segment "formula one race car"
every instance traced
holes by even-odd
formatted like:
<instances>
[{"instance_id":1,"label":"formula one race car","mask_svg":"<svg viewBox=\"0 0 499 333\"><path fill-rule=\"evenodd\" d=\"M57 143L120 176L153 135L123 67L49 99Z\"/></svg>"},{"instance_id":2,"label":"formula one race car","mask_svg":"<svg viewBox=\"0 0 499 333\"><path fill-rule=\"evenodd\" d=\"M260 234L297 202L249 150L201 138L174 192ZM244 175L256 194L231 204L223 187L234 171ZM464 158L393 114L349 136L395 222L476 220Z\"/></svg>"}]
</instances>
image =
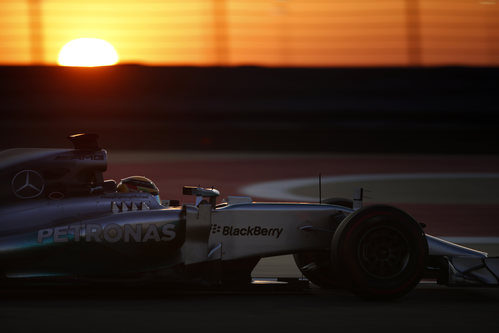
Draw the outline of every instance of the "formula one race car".
<instances>
[{"instance_id":1,"label":"formula one race car","mask_svg":"<svg viewBox=\"0 0 499 333\"><path fill-rule=\"evenodd\" d=\"M10 149L0 153L0 180L3 185L0 190L0 284L12 281L92 281L148 279L181 283L200 283L216 286L251 284L251 272L261 258L292 253L299 269L312 283L324 288L346 288L363 297L385 299L405 295L423 278L432 278L445 285L498 285L499 258L488 258L486 253L463 247L425 234L422 225L402 210L386 205L362 206L361 190L352 200L327 199L320 203L284 203L254 202L248 197L228 197L225 202L217 204L219 193L216 189L185 186L182 193L196 197L195 204L166 203L159 200L157 188L146 178L133 178L125 184L103 179L103 173L106 169L107 151L98 147L97 136L92 134L78 134L70 137L75 149Z\"/></svg>"}]
</instances>

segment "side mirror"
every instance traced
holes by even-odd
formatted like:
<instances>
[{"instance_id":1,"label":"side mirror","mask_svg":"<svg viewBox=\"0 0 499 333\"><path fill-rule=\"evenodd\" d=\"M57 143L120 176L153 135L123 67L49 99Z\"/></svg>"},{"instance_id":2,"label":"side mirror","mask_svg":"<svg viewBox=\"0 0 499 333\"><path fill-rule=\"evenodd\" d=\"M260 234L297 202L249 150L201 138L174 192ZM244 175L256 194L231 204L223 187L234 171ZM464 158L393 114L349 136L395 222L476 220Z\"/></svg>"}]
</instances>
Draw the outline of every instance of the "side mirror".
<instances>
[{"instance_id":1,"label":"side mirror","mask_svg":"<svg viewBox=\"0 0 499 333\"><path fill-rule=\"evenodd\" d=\"M201 202L203 198L203 197L208 198L209 198L209 202L214 209L216 205L216 198L220 195L219 191L213 188L210 189L206 188L191 186L184 186L183 189L183 195L192 195L196 196L196 206L198 206Z\"/></svg>"}]
</instances>

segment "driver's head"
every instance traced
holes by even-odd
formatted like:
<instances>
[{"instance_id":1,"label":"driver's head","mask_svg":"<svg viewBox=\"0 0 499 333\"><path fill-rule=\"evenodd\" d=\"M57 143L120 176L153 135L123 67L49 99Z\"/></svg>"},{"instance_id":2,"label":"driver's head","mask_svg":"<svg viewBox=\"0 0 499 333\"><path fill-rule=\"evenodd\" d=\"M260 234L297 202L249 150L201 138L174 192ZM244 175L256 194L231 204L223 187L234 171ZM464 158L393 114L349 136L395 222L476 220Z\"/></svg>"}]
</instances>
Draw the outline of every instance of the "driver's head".
<instances>
[{"instance_id":1,"label":"driver's head","mask_svg":"<svg viewBox=\"0 0 499 333\"><path fill-rule=\"evenodd\" d=\"M161 201L159 195L159 190L157 186L149 179L145 177L141 176L131 176L121 180L117 187L117 191L122 193L137 192L143 192L148 193L154 196L157 201L161 204Z\"/></svg>"}]
</instances>

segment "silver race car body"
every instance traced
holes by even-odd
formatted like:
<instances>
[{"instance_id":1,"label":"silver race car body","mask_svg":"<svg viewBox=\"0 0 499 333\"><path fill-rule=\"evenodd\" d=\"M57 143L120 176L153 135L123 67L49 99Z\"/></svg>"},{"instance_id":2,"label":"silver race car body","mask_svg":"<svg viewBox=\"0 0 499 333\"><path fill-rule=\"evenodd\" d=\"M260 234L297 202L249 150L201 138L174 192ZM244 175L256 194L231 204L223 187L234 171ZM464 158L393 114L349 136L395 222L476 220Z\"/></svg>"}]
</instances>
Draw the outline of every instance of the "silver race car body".
<instances>
[{"instance_id":1,"label":"silver race car body","mask_svg":"<svg viewBox=\"0 0 499 333\"><path fill-rule=\"evenodd\" d=\"M199 281L215 285L250 284L252 270L260 258L293 253L298 267L309 280L324 288L347 288L362 296L370 298L392 298L408 293L423 277L431 277L446 285L498 285L499 258L488 258L486 253L466 248L425 234L420 224L406 213L394 207L383 205L362 207L361 190L352 201L341 199L326 200L322 203L258 203L247 197L228 197L224 203L217 204L218 190L185 186L183 194L196 196L195 204L181 204L173 202L159 204L152 195L145 193L118 193L114 181L104 181L102 175L106 168L107 152L97 146L96 135L76 135L71 138L76 149L12 149L1 153L0 178L4 185L0 193L3 203L0 207L0 270L2 282L63 279L69 281L142 278L182 283Z\"/></svg>"}]
</instances>

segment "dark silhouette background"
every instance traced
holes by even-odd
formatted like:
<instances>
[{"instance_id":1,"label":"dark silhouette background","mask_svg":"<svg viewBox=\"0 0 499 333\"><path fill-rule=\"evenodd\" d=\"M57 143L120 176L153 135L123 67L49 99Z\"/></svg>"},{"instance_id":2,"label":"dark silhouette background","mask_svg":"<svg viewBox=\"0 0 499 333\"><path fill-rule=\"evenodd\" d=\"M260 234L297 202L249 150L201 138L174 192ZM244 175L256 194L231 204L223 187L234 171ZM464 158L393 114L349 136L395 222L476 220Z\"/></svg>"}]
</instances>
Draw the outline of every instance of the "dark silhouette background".
<instances>
[{"instance_id":1,"label":"dark silhouette background","mask_svg":"<svg viewBox=\"0 0 499 333\"><path fill-rule=\"evenodd\" d=\"M234 67L153 67L125 65L99 68L76 68L41 66L0 67L1 149L16 147L69 147L65 137L74 132L95 132L99 134L101 145L109 149L171 150L291 151L308 152L313 151L379 153L499 153L499 123L496 115L499 108L497 92L499 68L443 67L439 68L294 68Z\"/></svg>"}]
</instances>

